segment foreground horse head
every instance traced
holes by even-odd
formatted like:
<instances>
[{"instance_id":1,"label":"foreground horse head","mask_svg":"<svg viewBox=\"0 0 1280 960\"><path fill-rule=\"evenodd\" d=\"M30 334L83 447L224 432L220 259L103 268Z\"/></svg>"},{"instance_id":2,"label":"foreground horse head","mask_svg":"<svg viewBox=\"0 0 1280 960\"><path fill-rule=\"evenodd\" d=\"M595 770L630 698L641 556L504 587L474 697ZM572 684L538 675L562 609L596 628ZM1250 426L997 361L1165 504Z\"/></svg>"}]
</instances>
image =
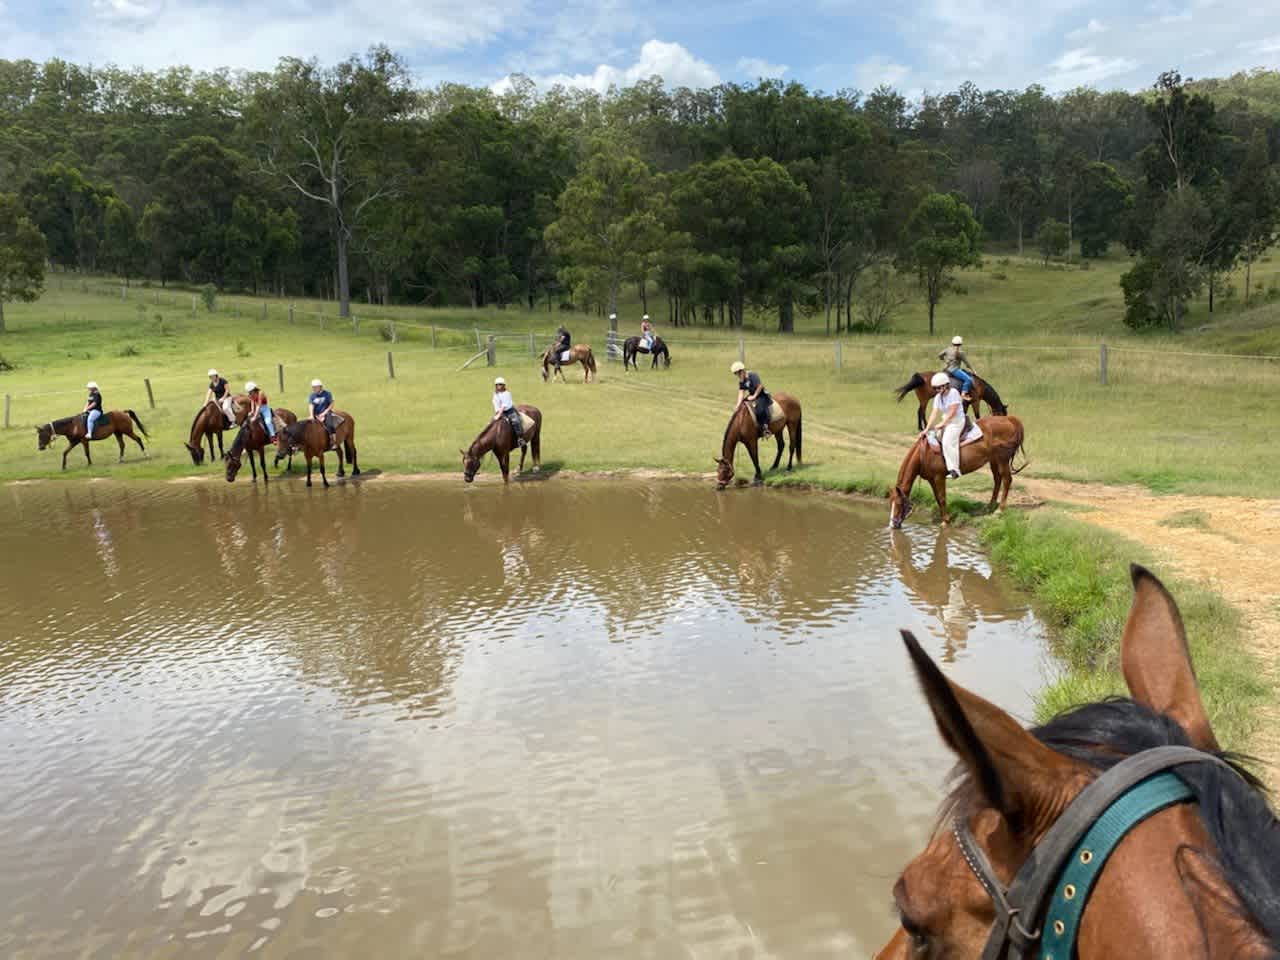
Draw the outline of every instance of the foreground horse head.
<instances>
[{"instance_id":1,"label":"foreground horse head","mask_svg":"<svg viewBox=\"0 0 1280 960\"><path fill-rule=\"evenodd\" d=\"M902 926L878 956L885 958L1056 957L1061 958L1274 957L1280 941L1280 828L1255 780L1220 752L1199 694L1177 605L1159 581L1144 568L1133 566L1134 600L1121 643L1121 666L1132 700L1115 699L1079 707L1030 732L996 706L951 682L908 632L903 634L917 677L944 741L959 758L955 785L930 844L905 869L892 891ZM1142 819L1134 816L1108 859L1105 845L1095 861L1092 842L1076 844L1094 820L1082 805L1099 796L1088 787L1103 787L1137 757L1166 757L1178 755L1168 781L1181 794ZM1079 884L1062 881L1067 868L1085 870ZM1102 798L1109 819L1119 808L1110 792ZM1054 869L1054 851L1061 851L1066 864ZM1074 948L1066 941L1079 923ZM1140 790L1120 794L1131 801Z\"/></svg>"},{"instance_id":2,"label":"foreground horse head","mask_svg":"<svg viewBox=\"0 0 1280 960\"><path fill-rule=\"evenodd\" d=\"M481 465L481 455L476 453L476 446L474 443L471 450L466 450L458 449L462 456L464 482L472 483Z\"/></svg>"},{"instance_id":3,"label":"foreground horse head","mask_svg":"<svg viewBox=\"0 0 1280 960\"><path fill-rule=\"evenodd\" d=\"M890 526L894 529L900 529L903 523L912 511L913 507L909 490L904 489L900 484L895 484L890 493Z\"/></svg>"},{"instance_id":4,"label":"foreground horse head","mask_svg":"<svg viewBox=\"0 0 1280 960\"><path fill-rule=\"evenodd\" d=\"M717 465L717 489L723 490L733 479L734 475L734 468L731 460L723 457L718 457L713 460Z\"/></svg>"},{"instance_id":5,"label":"foreground horse head","mask_svg":"<svg viewBox=\"0 0 1280 960\"><path fill-rule=\"evenodd\" d=\"M189 453L192 459L194 465L202 465L204 458L204 451L202 447L197 447L188 442L184 442L184 446Z\"/></svg>"},{"instance_id":6,"label":"foreground horse head","mask_svg":"<svg viewBox=\"0 0 1280 960\"><path fill-rule=\"evenodd\" d=\"M41 451L48 449L52 442L54 435L54 431L51 423L36 427L38 438L38 450Z\"/></svg>"}]
</instances>

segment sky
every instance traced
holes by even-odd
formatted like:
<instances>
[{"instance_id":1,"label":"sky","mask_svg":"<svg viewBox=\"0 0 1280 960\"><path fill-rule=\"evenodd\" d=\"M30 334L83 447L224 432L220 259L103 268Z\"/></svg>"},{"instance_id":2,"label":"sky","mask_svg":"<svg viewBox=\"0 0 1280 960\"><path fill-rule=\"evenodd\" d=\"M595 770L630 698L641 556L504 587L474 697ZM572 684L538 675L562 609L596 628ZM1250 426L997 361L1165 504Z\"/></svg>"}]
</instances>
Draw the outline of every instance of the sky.
<instances>
[{"instance_id":1,"label":"sky","mask_svg":"<svg viewBox=\"0 0 1280 960\"><path fill-rule=\"evenodd\" d=\"M1224 76L1243 68L1280 66L1280 0L1137 0L985 0L646 0L98 0L0 0L0 59L66 59L79 63L156 69L180 64L202 69L270 69L282 55L332 62L382 42L402 54L424 86L449 81L500 89L511 74L526 74L541 87L564 83L602 90L659 74L672 86L709 86L723 81L752 82L762 77L796 80L819 90L863 89L887 83L910 95L953 89L968 79L985 88L1021 88L1036 82L1055 92L1081 85L1137 90L1171 67L1191 77Z\"/></svg>"}]
</instances>

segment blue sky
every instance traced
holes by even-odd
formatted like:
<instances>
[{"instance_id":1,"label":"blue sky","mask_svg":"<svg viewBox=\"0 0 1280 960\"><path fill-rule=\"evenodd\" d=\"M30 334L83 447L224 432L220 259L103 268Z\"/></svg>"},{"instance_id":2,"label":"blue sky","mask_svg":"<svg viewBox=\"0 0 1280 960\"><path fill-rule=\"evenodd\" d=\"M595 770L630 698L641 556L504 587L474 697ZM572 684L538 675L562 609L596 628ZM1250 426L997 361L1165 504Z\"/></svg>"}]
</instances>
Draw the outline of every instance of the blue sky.
<instances>
[{"instance_id":1,"label":"blue sky","mask_svg":"<svg viewBox=\"0 0 1280 960\"><path fill-rule=\"evenodd\" d=\"M949 89L968 79L984 87L1021 87L1037 81L1055 91L1082 84L1133 89L1147 85L1163 69L1177 68L1189 76L1218 76L1254 66L1280 67L1280 0L1156 0L1152 2L921 0L870 3L858 0L585 0L220 0L0 0L0 58L66 58L77 62L155 68L171 65L265 69L286 54L332 61L382 42L402 53L425 85L447 80L495 87L510 73L524 73L543 86L560 81L600 89L659 73L672 85L701 86L775 75L829 91L890 83L907 93Z\"/></svg>"}]
</instances>

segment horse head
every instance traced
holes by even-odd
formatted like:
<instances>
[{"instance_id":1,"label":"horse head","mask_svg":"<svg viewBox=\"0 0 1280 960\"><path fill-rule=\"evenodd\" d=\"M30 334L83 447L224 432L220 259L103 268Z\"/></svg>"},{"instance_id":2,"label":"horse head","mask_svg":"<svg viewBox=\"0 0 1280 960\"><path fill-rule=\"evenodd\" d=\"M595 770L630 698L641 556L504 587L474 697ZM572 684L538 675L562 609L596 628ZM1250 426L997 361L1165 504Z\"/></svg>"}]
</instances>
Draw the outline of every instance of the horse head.
<instances>
[{"instance_id":1,"label":"horse head","mask_svg":"<svg viewBox=\"0 0 1280 960\"><path fill-rule=\"evenodd\" d=\"M234 448L224 454L225 468L225 473L227 482L233 482L242 465L242 462L239 450Z\"/></svg>"},{"instance_id":2,"label":"horse head","mask_svg":"<svg viewBox=\"0 0 1280 960\"><path fill-rule=\"evenodd\" d=\"M52 423L36 427L38 438L38 450L42 451L48 448L52 442L54 434Z\"/></svg>"},{"instance_id":3,"label":"horse head","mask_svg":"<svg viewBox=\"0 0 1280 960\"><path fill-rule=\"evenodd\" d=\"M202 465L204 458L204 451L203 447L195 446L188 442L184 442L184 446L191 456L194 465Z\"/></svg>"},{"instance_id":4,"label":"horse head","mask_svg":"<svg viewBox=\"0 0 1280 960\"><path fill-rule=\"evenodd\" d=\"M1055 942L1066 926L1045 916L1078 892L1063 876L1061 860L1050 864L1050 876L1028 881L1019 871L1046 867L1029 857L1059 820L1071 828L1066 857L1092 823L1075 823L1067 809L1104 770L1153 748L1173 746L1200 752L1203 762L1184 761L1177 776L1199 807L1179 802L1153 813L1093 868L1102 872L1091 896L1078 909L1080 956L1269 955L1266 940L1278 927L1265 905L1275 902L1276 821L1253 780L1222 759L1198 690L1177 605L1160 582L1144 568L1132 567L1134 597L1120 645L1122 672L1132 700L1112 699L1077 707L1034 730L1026 730L1006 712L951 681L909 632L902 632L914 672L943 740L959 760L954 789L945 807L948 819L898 878L892 892L902 924L878 958L1002 956L1013 934L1029 938L1032 955L1074 956L1073 944ZM1011 920L997 924L991 890L1014 877ZM1020 899L1042 879L1058 892L1035 903ZM1088 865L1094 858L1086 847L1078 861ZM1110 803L1129 793L1105 793Z\"/></svg>"},{"instance_id":5,"label":"horse head","mask_svg":"<svg viewBox=\"0 0 1280 960\"><path fill-rule=\"evenodd\" d=\"M899 485L895 485L890 492L891 509L890 514L890 528L895 529L900 529L903 523L913 508L909 493Z\"/></svg>"},{"instance_id":6,"label":"horse head","mask_svg":"<svg viewBox=\"0 0 1280 960\"><path fill-rule=\"evenodd\" d=\"M732 462L728 459L722 457L718 457L713 459L717 466L717 489L722 490L733 480L734 474L734 470Z\"/></svg>"},{"instance_id":7,"label":"horse head","mask_svg":"<svg viewBox=\"0 0 1280 960\"><path fill-rule=\"evenodd\" d=\"M459 452L461 453L463 462L463 471L464 481L468 483L472 482L481 465L481 458L468 450L463 450L460 448Z\"/></svg>"}]
</instances>

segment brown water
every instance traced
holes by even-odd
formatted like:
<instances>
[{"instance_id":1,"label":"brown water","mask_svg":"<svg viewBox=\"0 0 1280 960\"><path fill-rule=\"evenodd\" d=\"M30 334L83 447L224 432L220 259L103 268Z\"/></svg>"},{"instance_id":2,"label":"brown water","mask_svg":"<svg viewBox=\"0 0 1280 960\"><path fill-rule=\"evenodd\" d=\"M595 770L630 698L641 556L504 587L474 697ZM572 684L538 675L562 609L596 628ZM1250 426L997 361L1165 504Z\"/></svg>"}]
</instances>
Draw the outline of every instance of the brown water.
<instances>
[{"instance_id":1,"label":"brown water","mask_svg":"<svg viewBox=\"0 0 1280 960\"><path fill-rule=\"evenodd\" d=\"M928 832L947 760L909 675L896 628L913 627L959 680L1023 714L1045 673L1040 629L1021 599L1004 589L968 538L921 527L891 535L882 508L750 489L716 495L706 484L556 481L512 486L380 482L307 491L297 484L118 487L112 484L9 486L0 495L0 955L22 957L541 957L805 957L867 954L892 926L890 884Z\"/></svg>"}]
</instances>

